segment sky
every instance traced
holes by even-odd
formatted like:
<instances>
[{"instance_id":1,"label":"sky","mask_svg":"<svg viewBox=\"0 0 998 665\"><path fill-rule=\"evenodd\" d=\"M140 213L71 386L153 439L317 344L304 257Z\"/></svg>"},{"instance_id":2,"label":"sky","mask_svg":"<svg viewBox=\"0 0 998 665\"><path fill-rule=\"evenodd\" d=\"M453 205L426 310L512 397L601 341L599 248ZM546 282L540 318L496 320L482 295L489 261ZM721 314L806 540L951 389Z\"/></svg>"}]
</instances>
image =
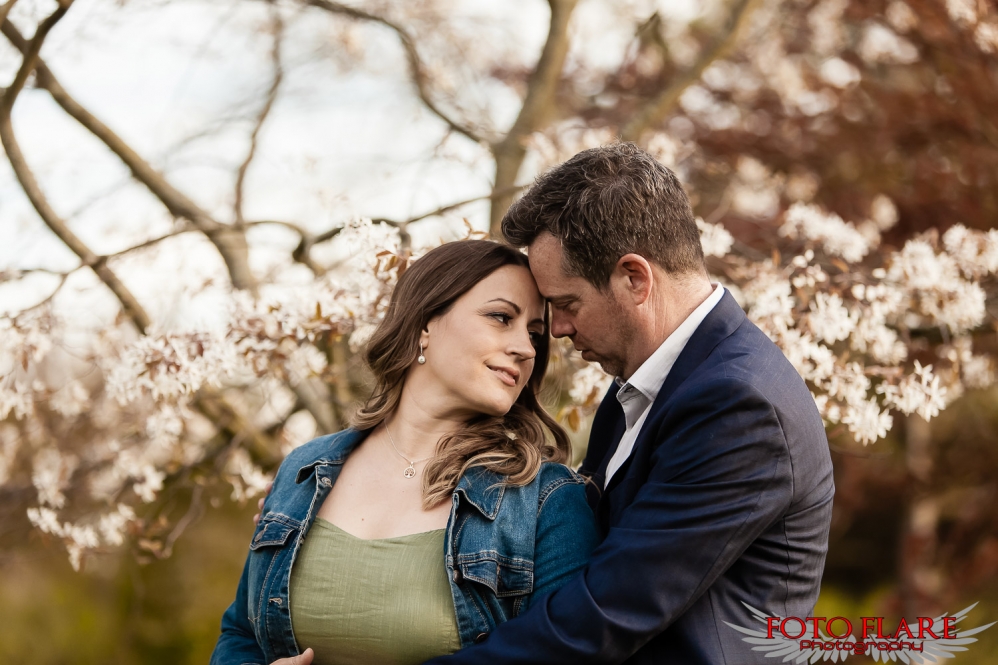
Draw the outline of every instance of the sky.
<instances>
[{"instance_id":1,"label":"sky","mask_svg":"<svg viewBox=\"0 0 998 665\"><path fill-rule=\"evenodd\" d=\"M295 11L289 2L282 51L286 73L279 99L261 133L257 156L247 178L246 219L283 219L317 232L361 216L403 219L457 201L489 193L493 166L487 148L453 134L415 98L398 41L388 29L366 25L354 29L315 10ZM42 56L68 92L165 173L172 183L221 220L230 221L235 169L245 156L253 118L271 81L267 5L255 0L78 0L47 40ZM174 221L105 148L56 106L45 91L28 88L19 96L12 119L22 150L54 207L86 243L98 253L110 253L171 231ZM162 247L116 260L114 266L152 312L171 312L170 319L201 318L186 305L191 289L208 280L225 281L220 259L202 237L192 233L163 242ZM490 58L531 66L546 35L547 3L536 0L507 0L500 5L459 0L437 0L453 5L453 25L471 36L464 43L469 69L488 67ZM22 194L5 159L0 162L0 270L42 268L59 271L73 268L78 260L44 226ZM583 0L575 20L573 58L595 69L614 66L631 36L606 29L624 5L600 0ZM519 107L518 92L458 70L444 72L472 112L501 128L510 125ZM259 275L281 269L298 237L279 226L251 230L252 261ZM64 286L57 303L100 319L115 309L89 271L80 271ZM450 221L431 220L411 228L415 244L428 244L457 233L463 215L478 229L487 229L487 204L469 205ZM0 286L0 311L14 311L48 295L57 278L41 274ZM55 6L53 0L21 0L10 17L26 33ZM20 56L5 44L0 51L0 83L10 82ZM695 1L657 3L680 18L694 14ZM653 1L634 0L626 10L645 16L656 7Z\"/></svg>"}]
</instances>

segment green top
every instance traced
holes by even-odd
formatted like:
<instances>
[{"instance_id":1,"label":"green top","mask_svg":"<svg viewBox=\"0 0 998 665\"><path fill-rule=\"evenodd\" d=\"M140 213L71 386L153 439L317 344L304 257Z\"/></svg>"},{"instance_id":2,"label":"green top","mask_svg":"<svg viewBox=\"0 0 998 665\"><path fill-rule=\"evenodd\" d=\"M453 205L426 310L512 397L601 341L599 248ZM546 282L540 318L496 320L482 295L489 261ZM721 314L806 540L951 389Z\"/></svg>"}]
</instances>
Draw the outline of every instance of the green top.
<instances>
[{"instance_id":1,"label":"green top","mask_svg":"<svg viewBox=\"0 0 998 665\"><path fill-rule=\"evenodd\" d=\"M444 564L444 529L385 539L367 540L355 537L322 518L316 518L302 545L292 570L289 601L294 635L301 650L311 647L316 654L312 665L416 665L434 657L451 653L460 648L453 598Z\"/></svg>"}]
</instances>

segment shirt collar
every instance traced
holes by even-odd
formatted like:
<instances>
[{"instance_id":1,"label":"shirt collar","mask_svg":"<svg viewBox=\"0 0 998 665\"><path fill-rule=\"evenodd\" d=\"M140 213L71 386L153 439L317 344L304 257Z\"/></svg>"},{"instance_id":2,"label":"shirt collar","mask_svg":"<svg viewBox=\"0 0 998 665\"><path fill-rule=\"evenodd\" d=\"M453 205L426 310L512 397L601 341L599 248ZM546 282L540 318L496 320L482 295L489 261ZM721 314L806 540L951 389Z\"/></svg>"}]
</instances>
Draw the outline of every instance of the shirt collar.
<instances>
[{"instance_id":1,"label":"shirt collar","mask_svg":"<svg viewBox=\"0 0 998 665\"><path fill-rule=\"evenodd\" d=\"M648 403L654 402L668 374L691 337L709 313L717 304L724 295L724 287L720 284L716 284L711 294L693 311L634 373L625 383L619 378L615 379L621 387L621 392L625 392L628 386L640 393Z\"/></svg>"}]
</instances>

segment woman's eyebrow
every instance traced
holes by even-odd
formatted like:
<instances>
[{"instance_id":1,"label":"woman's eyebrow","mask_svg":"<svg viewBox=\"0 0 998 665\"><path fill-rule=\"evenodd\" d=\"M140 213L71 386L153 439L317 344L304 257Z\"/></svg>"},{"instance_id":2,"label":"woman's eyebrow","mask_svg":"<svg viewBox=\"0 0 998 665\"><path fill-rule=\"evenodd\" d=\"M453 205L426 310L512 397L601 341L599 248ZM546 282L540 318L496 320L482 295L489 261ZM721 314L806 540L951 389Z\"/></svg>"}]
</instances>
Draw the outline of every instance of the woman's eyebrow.
<instances>
[{"instance_id":1,"label":"woman's eyebrow","mask_svg":"<svg viewBox=\"0 0 998 665\"><path fill-rule=\"evenodd\" d=\"M514 310L517 315L520 315L522 311L521 307L515 303L507 299L499 297L501 298L495 298L487 302L486 304L493 302L503 302L511 306Z\"/></svg>"}]
</instances>

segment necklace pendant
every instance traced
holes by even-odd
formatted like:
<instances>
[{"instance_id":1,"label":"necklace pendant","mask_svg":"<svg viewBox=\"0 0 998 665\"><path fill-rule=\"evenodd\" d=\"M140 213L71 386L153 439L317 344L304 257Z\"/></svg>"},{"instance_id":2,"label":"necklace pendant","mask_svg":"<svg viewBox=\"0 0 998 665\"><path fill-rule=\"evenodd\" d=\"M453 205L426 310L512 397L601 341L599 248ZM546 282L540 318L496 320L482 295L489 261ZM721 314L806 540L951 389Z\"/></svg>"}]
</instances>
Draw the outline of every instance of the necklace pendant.
<instances>
[{"instance_id":1,"label":"necklace pendant","mask_svg":"<svg viewBox=\"0 0 998 665\"><path fill-rule=\"evenodd\" d=\"M405 469L403 473L406 478L412 478L417 474L412 464L410 463L408 467Z\"/></svg>"}]
</instances>

